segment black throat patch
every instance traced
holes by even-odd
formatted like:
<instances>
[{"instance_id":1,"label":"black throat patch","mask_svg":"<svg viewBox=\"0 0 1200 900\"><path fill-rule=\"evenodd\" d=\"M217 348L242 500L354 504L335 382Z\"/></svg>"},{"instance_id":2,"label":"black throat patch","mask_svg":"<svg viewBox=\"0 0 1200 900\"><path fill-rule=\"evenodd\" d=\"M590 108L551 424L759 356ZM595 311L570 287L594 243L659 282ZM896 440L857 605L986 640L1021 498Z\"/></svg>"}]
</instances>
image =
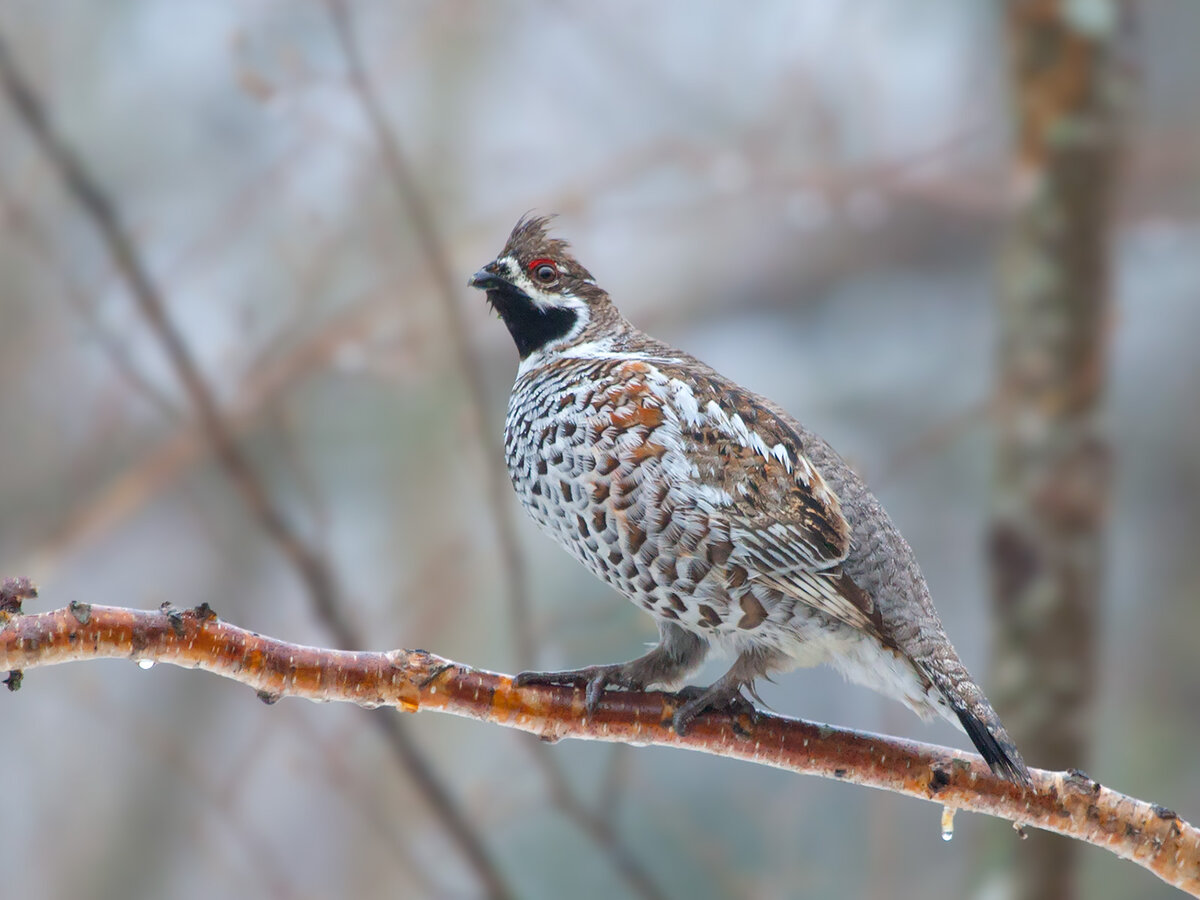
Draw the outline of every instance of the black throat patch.
<instances>
[{"instance_id":1,"label":"black throat patch","mask_svg":"<svg viewBox=\"0 0 1200 900\"><path fill-rule=\"evenodd\" d=\"M487 291L488 301L503 319L516 345L522 360L548 343L569 333L578 321L578 313L570 308L552 307L545 310L539 309L527 295L515 287L507 285L501 288L494 288Z\"/></svg>"}]
</instances>

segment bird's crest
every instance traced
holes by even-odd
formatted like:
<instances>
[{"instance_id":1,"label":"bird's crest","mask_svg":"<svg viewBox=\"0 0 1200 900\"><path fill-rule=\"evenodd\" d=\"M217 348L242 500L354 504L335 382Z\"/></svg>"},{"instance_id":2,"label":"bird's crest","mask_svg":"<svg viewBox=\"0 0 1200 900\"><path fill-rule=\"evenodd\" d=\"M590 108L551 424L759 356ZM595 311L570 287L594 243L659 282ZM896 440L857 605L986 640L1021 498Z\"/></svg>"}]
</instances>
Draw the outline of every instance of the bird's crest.
<instances>
[{"instance_id":1,"label":"bird's crest","mask_svg":"<svg viewBox=\"0 0 1200 900\"><path fill-rule=\"evenodd\" d=\"M506 243L502 256L510 256L519 260L526 260L539 256L544 256L556 259L571 259L569 243L564 240L549 237L549 227L554 216L544 216L527 213L518 220Z\"/></svg>"}]
</instances>

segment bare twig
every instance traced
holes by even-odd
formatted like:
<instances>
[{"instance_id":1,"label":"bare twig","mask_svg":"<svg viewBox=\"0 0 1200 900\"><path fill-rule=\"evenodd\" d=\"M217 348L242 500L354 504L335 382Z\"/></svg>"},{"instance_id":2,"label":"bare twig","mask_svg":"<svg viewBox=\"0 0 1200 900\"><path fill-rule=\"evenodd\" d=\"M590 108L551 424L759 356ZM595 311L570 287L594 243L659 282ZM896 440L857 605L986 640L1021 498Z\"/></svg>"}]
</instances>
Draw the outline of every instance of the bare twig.
<instances>
[{"instance_id":1,"label":"bare twig","mask_svg":"<svg viewBox=\"0 0 1200 900\"><path fill-rule=\"evenodd\" d=\"M339 602L336 581L328 559L293 529L239 446L194 358L169 316L161 294L120 219L116 207L71 148L63 142L51 126L43 104L11 56L6 43L0 35L0 81L16 113L63 182L67 192L94 227L142 315L161 344L199 420L199 425L216 457L257 523L292 565L306 587L317 615L339 643L350 648L362 644ZM470 822L409 736L399 719L375 716L370 719L381 730L391 750L454 839L492 897L506 897L511 894Z\"/></svg>"},{"instance_id":2,"label":"bare twig","mask_svg":"<svg viewBox=\"0 0 1200 900\"><path fill-rule=\"evenodd\" d=\"M657 692L609 692L593 715L584 714L582 690L551 686L515 687L511 677L475 669L419 650L376 653L323 650L270 639L220 621L207 605L191 610L146 611L80 604L37 615L23 615L19 599L29 593L27 582L6 590L0 611L0 669L19 670L85 659L118 658L155 661L210 671L250 686L271 701L284 696L449 713L527 731L550 741L571 738L678 747L873 787L1070 836L1132 860L1179 889L1200 897L1200 831L1170 810L1110 790L1081 773L1032 770L1032 786L1026 789L994 776L979 756L947 748L765 714L754 720L711 713L699 717L684 737L671 730L675 697Z\"/></svg>"}]
</instances>

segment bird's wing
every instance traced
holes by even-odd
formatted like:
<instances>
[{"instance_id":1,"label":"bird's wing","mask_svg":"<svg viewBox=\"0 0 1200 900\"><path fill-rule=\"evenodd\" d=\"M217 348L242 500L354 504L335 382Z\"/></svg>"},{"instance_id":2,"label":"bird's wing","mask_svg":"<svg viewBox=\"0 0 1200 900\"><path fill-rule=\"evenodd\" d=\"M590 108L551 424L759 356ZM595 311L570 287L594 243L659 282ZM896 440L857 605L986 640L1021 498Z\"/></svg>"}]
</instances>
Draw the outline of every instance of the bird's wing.
<instances>
[{"instance_id":1,"label":"bird's wing","mask_svg":"<svg viewBox=\"0 0 1200 900\"><path fill-rule=\"evenodd\" d=\"M728 534L726 567L730 581L756 580L855 628L877 634L881 624L874 602L841 571L840 564L850 551L850 530L837 497L804 454L803 441L796 428L761 399L716 377L697 383L673 378L666 391L669 406L679 420L682 456L691 464L682 481L693 483L698 503L703 505L715 530Z\"/></svg>"},{"instance_id":2,"label":"bird's wing","mask_svg":"<svg viewBox=\"0 0 1200 900\"><path fill-rule=\"evenodd\" d=\"M731 562L746 569L749 578L775 589L785 596L794 598L836 620L868 633L878 633L880 627L879 616L869 598L846 576L836 564L818 569L799 567L781 568L774 562L794 545L786 538L781 539L773 532L765 537L762 530L741 529L737 524L731 524L731 536L734 546Z\"/></svg>"}]
</instances>

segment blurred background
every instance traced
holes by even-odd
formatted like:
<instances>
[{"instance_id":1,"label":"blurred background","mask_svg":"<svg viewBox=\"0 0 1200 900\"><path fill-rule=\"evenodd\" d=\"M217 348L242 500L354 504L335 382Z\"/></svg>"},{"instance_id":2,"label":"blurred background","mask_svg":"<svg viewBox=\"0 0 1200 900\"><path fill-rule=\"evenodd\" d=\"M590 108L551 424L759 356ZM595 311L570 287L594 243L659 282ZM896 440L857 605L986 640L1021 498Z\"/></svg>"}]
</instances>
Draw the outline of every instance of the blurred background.
<instances>
[{"instance_id":1,"label":"blurred background","mask_svg":"<svg viewBox=\"0 0 1200 900\"><path fill-rule=\"evenodd\" d=\"M948 631L1034 766L1078 765L1108 786L1200 818L1200 400L1200 57L1200 6L1191 0L992 3L943 0L760 3L400 2L7 0L0 8L9 90L0 106L0 574L34 577L44 610L76 601L143 607L210 603L227 620L283 639L328 646L417 647L498 671L629 660L655 637L651 619L599 583L523 519L502 472L502 417L517 358L506 331L465 279L497 252L521 212L560 212L556 228L633 321L775 400L838 447L872 483L920 557ZM1022 879L1043 856L1068 877L1053 890L1098 898L1173 896L1150 873L1094 848L1037 853L1006 824L960 812L953 841L942 842L936 805L696 754L536 740L469 720L283 701L268 709L246 688L191 671L100 661L35 671L0 706L4 897L981 897L1036 896ZM966 737L816 669L783 676L762 694L778 712L967 748ZM13 65L104 200L89 210L10 100ZM1064 459L1078 489L1066 531L1042 524L1028 485L1048 457ZM1081 568L1064 603L1028 535ZM1071 67L1045 105L1014 59ZM1075 370L1088 388L1047 412L1053 381ZM133 257L114 262L114 230L101 227L111 211ZM1054 457L1063 427L1088 449ZM1046 26L1075 33L1064 42L1020 35ZM1039 748L1061 724L1069 749Z\"/></svg>"}]
</instances>

